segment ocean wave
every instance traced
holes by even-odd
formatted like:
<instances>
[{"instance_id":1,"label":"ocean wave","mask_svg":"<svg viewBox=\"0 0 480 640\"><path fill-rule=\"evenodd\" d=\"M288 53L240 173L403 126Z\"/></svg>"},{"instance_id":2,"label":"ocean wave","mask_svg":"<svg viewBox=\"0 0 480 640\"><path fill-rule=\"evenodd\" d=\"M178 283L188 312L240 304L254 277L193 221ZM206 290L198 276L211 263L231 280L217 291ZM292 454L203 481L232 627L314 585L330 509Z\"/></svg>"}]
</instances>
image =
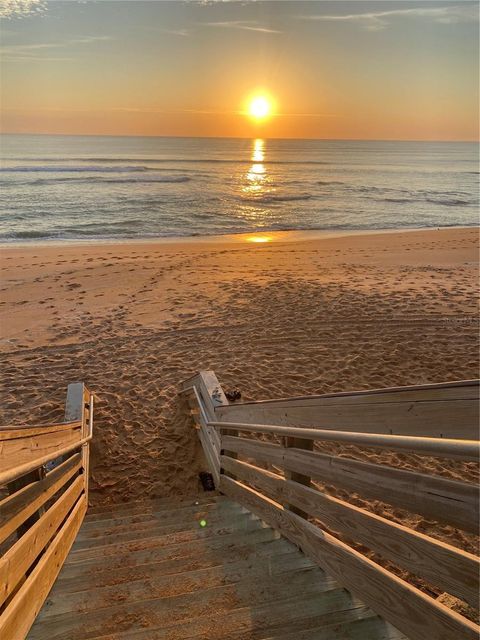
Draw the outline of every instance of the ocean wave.
<instances>
[{"instance_id":1,"label":"ocean wave","mask_svg":"<svg viewBox=\"0 0 480 640\"><path fill-rule=\"evenodd\" d=\"M192 177L186 176L171 176L151 177L127 177L123 178L97 177L75 177L41 178L31 181L25 182L22 184L39 186L60 183L95 184L135 184L174 183L182 183L190 181Z\"/></svg>"},{"instance_id":2,"label":"ocean wave","mask_svg":"<svg viewBox=\"0 0 480 640\"><path fill-rule=\"evenodd\" d=\"M103 173L126 173L151 171L152 168L140 165L125 166L121 167L113 166L108 166L102 167L85 165L75 166L65 165L57 166L43 165L41 166L0 167L0 173L35 173L39 172L58 173L68 172L71 173L83 172L94 173L98 172Z\"/></svg>"},{"instance_id":3,"label":"ocean wave","mask_svg":"<svg viewBox=\"0 0 480 640\"><path fill-rule=\"evenodd\" d=\"M455 198L442 198L426 197L422 198L411 197L407 198L382 198L386 202L401 204L426 203L444 206L467 206L476 204L475 202L463 199Z\"/></svg>"},{"instance_id":4,"label":"ocean wave","mask_svg":"<svg viewBox=\"0 0 480 640\"><path fill-rule=\"evenodd\" d=\"M51 231L47 232L43 231L27 230L23 230L25 231L20 231L9 234L4 234L0 237L6 238L19 239L39 239L53 237Z\"/></svg>"},{"instance_id":5,"label":"ocean wave","mask_svg":"<svg viewBox=\"0 0 480 640\"><path fill-rule=\"evenodd\" d=\"M167 163L198 164L252 164L252 159L249 155L245 157L233 158L194 158L180 157L158 158L67 158L64 159L60 158L55 159L43 158L31 158L31 162L42 162L46 163L53 162L61 163L76 162L83 162L96 163L89 166L78 165L77 167L72 168L67 164L52 165L44 164L38 167L33 166L4 168L0 168L0 172L5 171L96 171L114 171L133 170L128 166L122 167L122 170L115 167L101 167L96 165L106 163L120 165L127 163L142 163L137 170L150 170L152 168L141 166L145 164L163 164ZM319 160L270 160L267 158L262 161L262 164L271 165L328 165L332 163Z\"/></svg>"}]
</instances>

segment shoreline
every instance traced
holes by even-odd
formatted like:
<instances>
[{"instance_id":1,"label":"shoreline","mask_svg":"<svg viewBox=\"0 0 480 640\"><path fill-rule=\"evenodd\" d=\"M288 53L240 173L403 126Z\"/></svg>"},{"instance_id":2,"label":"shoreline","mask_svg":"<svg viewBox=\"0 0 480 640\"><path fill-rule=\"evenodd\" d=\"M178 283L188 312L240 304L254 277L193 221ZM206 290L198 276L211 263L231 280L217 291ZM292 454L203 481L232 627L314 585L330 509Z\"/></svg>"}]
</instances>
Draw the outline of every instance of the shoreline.
<instances>
[{"instance_id":1,"label":"shoreline","mask_svg":"<svg viewBox=\"0 0 480 640\"><path fill-rule=\"evenodd\" d=\"M480 223L476 225L454 225L435 227L411 227L387 229L323 230L312 230L308 229L240 232L228 234L196 235L186 236L160 236L140 238L93 238L83 240L79 238L71 239L39 239L5 242L0 242L0 252L6 249L25 249L39 247L95 247L100 246L123 245L132 246L137 244L143 246L165 244L171 245L182 244L236 244L247 242L254 237L269 238L264 242L295 242L317 240L332 238L386 235L404 233L453 230L457 229L461 230L476 229L480 231Z\"/></svg>"}]
</instances>

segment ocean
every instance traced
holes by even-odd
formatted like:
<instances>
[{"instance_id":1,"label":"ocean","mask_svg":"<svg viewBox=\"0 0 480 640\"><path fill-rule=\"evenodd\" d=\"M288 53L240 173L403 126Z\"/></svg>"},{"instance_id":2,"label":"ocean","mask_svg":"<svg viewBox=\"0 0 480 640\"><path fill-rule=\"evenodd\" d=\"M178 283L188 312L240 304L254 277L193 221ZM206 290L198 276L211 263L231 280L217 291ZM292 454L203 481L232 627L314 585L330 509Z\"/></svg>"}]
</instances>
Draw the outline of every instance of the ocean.
<instances>
[{"instance_id":1,"label":"ocean","mask_svg":"<svg viewBox=\"0 0 480 640\"><path fill-rule=\"evenodd\" d=\"M479 186L479 148L476 142L417 142L141 137L18 135L3 135L0 139L0 242L55 240L128 239L197 236L280 230L364 230L471 225L478 224Z\"/></svg>"}]
</instances>

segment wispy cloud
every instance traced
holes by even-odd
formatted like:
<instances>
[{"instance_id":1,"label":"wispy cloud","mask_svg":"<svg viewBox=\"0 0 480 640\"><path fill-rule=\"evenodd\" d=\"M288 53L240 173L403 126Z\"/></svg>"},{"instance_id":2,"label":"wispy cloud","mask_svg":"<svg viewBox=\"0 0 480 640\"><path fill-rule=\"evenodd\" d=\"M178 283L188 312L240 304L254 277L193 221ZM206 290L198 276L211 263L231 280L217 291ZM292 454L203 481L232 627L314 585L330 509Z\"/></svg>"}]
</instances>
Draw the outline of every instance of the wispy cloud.
<instances>
[{"instance_id":1,"label":"wispy cloud","mask_svg":"<svg viewBox=\"0 0 480 640\"><path fill-rule=\"evenodd\" d=\"M32 61L39 60L43 61L54 60L70 60L74 59L70 57L50 55L52 50L67 49L79 45L87 45L96 42L107 41L113 39L109 36L81 36L83 37L72 38L67 40L45 43L38 43L11 45L0 47L0 56L5 60L25 60ZM42 55L44 51L46 55Z\"/></svg>"},{"instance_id":2,"label":"wispy cloud","mask_svg":"<svg viewBox=\"0 0 480 640\"><path fill-rule=\"evenodd\" d=\"M0 18L5 18L9 19L14 18L21 18L40 13L46 10L46 2L43 0L0 0Z\"/></svg>"},{"instance_id":3,"label":"wispy cloud","mask_svg":"<svg viewBox=\"0 0 480 640\"><path fill-rule=\"evenodd\" d=\"M454 5L438 7L414 7L352 14L324 15L320 14L297 16L305 20L329 22L346 22L355 23L370 31L379 31L388 27L393 19L398 18L426 18L442 24L451 24L463 22L468 22L478 19L478 6L473 3L466 5Z\"/></svg>"},{"instance_id":4,"label":"wispy cloud","mask_svg":"<svg viewBox=\"0 0 480 640\"><path fill-rule=\"evenodd\" d=\"M203 26L220 28L235 29L251 31L265 33L275 34L282 33L281 31L264 26L255 21L216 21L214 22L207 22L201 23Z\"/></svg>"}]
</instances>

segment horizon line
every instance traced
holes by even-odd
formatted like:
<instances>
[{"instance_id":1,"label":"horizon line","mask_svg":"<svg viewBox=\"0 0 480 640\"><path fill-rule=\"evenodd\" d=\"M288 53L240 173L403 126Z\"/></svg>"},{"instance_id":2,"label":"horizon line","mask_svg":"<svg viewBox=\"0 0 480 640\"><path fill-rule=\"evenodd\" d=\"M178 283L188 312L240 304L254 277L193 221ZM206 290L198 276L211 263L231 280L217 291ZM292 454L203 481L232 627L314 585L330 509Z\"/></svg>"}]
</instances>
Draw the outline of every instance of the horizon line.
<instances>
[{"instance_id":1,"label":"horizon line","mask_svg":"<svg viewBox=\"0 0 480 640\"><path fill-rule=\"evenodd\" d=\"M425 142L480 143L480 138L464 139L443 139L421 138L412 139L408 138L326 138L284 137L253 135L251 136L211 136L189 135L152 135L130 134L118 134L76 133L59 133L37 132L4 132L0 131L0 135L35 136L81 137L108 137L114 138L118 137L129 138L152 138L195 139L213 139L250 140L254 139L273 140L333 141L356 142Z\"/></svg>"}]
</instances>

